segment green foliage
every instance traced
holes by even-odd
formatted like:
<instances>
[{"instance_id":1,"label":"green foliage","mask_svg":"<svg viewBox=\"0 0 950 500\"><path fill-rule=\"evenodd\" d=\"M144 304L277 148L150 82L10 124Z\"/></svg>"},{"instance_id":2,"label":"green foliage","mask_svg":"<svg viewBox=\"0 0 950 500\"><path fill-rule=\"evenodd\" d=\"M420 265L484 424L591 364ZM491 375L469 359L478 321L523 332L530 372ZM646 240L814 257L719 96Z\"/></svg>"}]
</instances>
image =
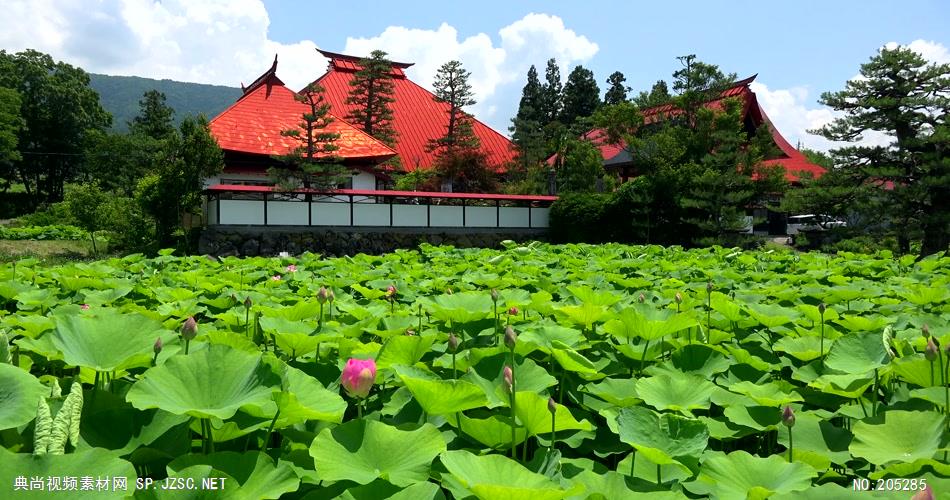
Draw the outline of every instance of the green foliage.
<instances>
[{"instance_id":1,"label":"green foliage","mask_svg":"<svg viewBox=\"0 0 950 500\"><path fill-rule=\"evenodd\" d=\"M579 64L571 71L563 88L562 101L559 120L566 125L570 125L574 123L580 118L591 116L601 104L600 97L600 90L597 84L592 71Z\"/></svg>"},{"instance_id":2,"label":"green foliage","mask_svg":"<svg viewBox=\"0 0 950 500\"><path fill-rule=\"evenodd\" d=\"M921 255L950 249L950 158L946 146L950 133L946 112L950 87L950 65L929 63L919 54L903 47L882 49L859 69L862 78L848 80L844 90L823 93L819 102L845 114L815 132L833 141L858 142L869 132L882 133L891 140L885 145L850 145L831 151L836 167L819 181L807 185L802 195L789 204L796 208L814 208L816 213L843 216L855 214L870 221L874 233L881 235L893 234L897 239L900 253L909 253L912 241L921 241Z\"/></svg>"},{"instance_id":3,"label":"green foliage","mask_svg":"<svg viewBox=\"0 0 950 500\"><path fill-rule=\"evenodd\" d=\"M460 61L452 60L440 66L433 83L433 92L435 101L448 104L448 120L445 133L442 137L431 140L427 147L439 154L458 148L479 148L479 140L472 127L472 117L464 111L464 107L476 104L473 91L469 81L471 73L465 70Z\"/></svg>"},{"instance_id":4,"label":"green foliage","mask_svg":"<svg viewBox=\"0 0 950 500\"><path fill-rule=\"evenodd\" d=\"M436 184L437 181L436 172L430 169L415 169L413 171L397 176L395 180L394 189L398 191L436 191L440 188Z\"/></svg>"},{"instance_id":5,"label":"green foliage","mask_svg":"<svg viewBox=\"0 0 950 500\"><path fill-rule=\"evenodd\" d=\"M18 149L18 137L24 123L20 114L21 102L20 95L15 89L0 87L0 166L4 171L10 168L13 162L21 160L22 157ZM5 187L9 186L9 176L5 174L2 181L6 183Z\"/></svg>"},{"instance_id":6,"label":"green foliage","mask_svg":"<svg viewBox=\"0 0 950 500\"><path fill-rule=\"evenodd\" d=\"M572 192L589 193L596 191L597 182L604 174L600 152L594 145L587 141L569 139L564 143L563 153L558 156L558 164L556 168L558 193L568 193Z\"/></svg>"},{"instance_id":7,"label":"green foliage","mask_svg":"<svg viewBox=\"0 0 950 500\"><path fill-rule=\"evenodd\" d=\"M546 157L546 147L542 128L547 121L542 112L543 104L542 86L534 65L529 68L527 75L527 81L523 89L517 114L512 120L512 126L508 129L512 133L511 138L517 149L518 155L516 167L508 174L516 181L523 181L527 176L529 170L543 161Z\"/></svg>"},{"instance_id":8,"label":"green foliage","mask_svg":"<svg viewBox=\"0 0 950 500\"><path fill-rule=\"evenodd\" d=\"M373 50L369 56L359 61L360 70L355 73L350 83L350 91L345 103L353 107L347 117L347 121L359 127L365 132L391 147L395 146L397 139L396 133L392 123L393 115L390 104L395 101L394 94L394 86L391 75L392 69L391 63L387 58L386 52L379 50Z\"/></svg>"},{"instance_id":9,"label":"green foliage","mask_svg":"<svg viewBox=\"0 0 950 500\"><path fill-rule=\"evenodd\" d=\"M605 94L604 101L604 105L615 105L627 101L627 94L631 88L625 85L626 79L622 72L616 71L606 79L609 86Z\"/></svg>"},{"instance_id":10,"label":"green foliage","mask_svg":"<svg viewBox=\"0 0 950 500\"><path fill-rule=\"evenodd\" d=\"M633 102L641 109L645 109L669 103L672 99L668 86L665 80L659 80L651 87L650 91L641 91L638 95L633 98Z\"/></svg>"},{"instance_id":11,"label":"green foliage","mask_svg":"<svg viewBox=\"0 0 950 500\"><path fill-rule=\"evenodd\" d=\"M132 135L143 135L157 140L168 139L175 133L174 120L175 111L166 104L166 97L164 93L153 89L145 92L139 103L139 113L128 123L129 131Z\"/></svg>"},{"instance_id":12,"label":"green foliage","mask_svg":"<svg viewBox=\"0 0 950 500\"><path fill-rule=\"evenodd\" d=\"M436 158L435 169L440 178L452 181L452 188L454 192L495 193L498 189L495 172L489 162L487 154L483 150L476 148L457 148L445 151Z\"/></svg>"},{"instance_id":13,"label":"green foliage","mask_svg":"<svg viewBox=\"0 0 950 500\"><path fill-rule=\"evenodd\" d=\"M89 239L89 232L81 228L69 225L49 225L47 226L31 226L9 227L0 227L0 240L71 240L75 241Z\"/></svg>"},{"instance_id":14,"label":"green foliage","mask_svg":"<svg viewBox=\"0 0 950 500\"><path fill-rule=\"evenodd\" d=\"M563 195L552 205L550 215L550 230L552 240L558 242L597 242L605 240L604 229L601 225L604 221L603 214L609 199L609 195L596 194L571 193Z\"/></svg>"},{"instance_id":15,"label":"green foliage","mask_svg":"<svg viewBox=\"0 0 950 500\"><path fill-rule=\"evenodd\" d=\"M81 69L62 62L56 62L48 55L29 49L15 54L0 51L0 86L16 90L20 96L20 114L23 126L19 129L17 137L21 158L12 163L12 168L2 172L8 182L21 183L32 198L32 206L62 200L64 184L75 178L80 171L88 136L91 132L108 128L112 117L100 106L97 93L89 87L89 76Z\"/></svg>"},{"instance_id":16,"label":"green foliage","mask_svg":"<svg viewBox=\"0 0 950 500\"><path fill-rule=\"evenodd\" d=\"M270 168L268 172L272 180L282 189L293 190L301 187L326 191L335 189L349 178L351 172L339 163L339 158L333 154L340 148L334 142L339 139L339 134L325 130L334 119L330 112L330 105L325 102L324 88L318 84L312 83L295 96L296 100L306 105L308 109L302 116L297 128L280 131L281 135L292 138L297 144L285 155L277 157L287 168Z\"/></svg>"}]
</instances>

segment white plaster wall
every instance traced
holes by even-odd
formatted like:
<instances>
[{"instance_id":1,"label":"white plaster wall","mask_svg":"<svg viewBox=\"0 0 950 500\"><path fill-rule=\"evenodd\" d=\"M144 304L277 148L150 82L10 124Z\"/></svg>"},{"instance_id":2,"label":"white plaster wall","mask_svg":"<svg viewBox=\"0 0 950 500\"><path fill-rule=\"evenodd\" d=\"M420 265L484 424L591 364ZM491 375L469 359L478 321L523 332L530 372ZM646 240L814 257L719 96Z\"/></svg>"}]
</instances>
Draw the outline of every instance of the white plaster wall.
<instances>
[{"instance_id":1,"label":"white plaster wall","mask_svg":"<svg viewBox=\"0 0 950 500\"><path fill-rule=\"evenodd\" d=\"M304 202L274 201L268 201L267 206L267 223L271 225L308 225L308 214L307 212L308 204Z\"/></svg>"},{"instance_id":2,"label":"white plaster wall","mask_svg":"<svg viewBox=\"0 0 950 500\"><path fill-rule=\"evenodd\" d=\"M462 206L444 206L432 205L430 214L432 227L462 227Z\"/></svg>"},{"instance_id":3,"label":"white plaster wall","mask_svg":"<svg viewBox=\"0 0 950 500\"><path fill-rule=\"evenodd\" d=\"M354 224L360 226L390 226L390 204L354 204Z\"/></svg>"},{"instance_id":4,"label":"white plaster wall","mask_svg":"<svg viewBox=\"0 0 950 500\"><path fill-rule=\"evenodd\" d=\"M501 207L499 217L499 227L516 227L527 228L529 225L529 208L525 207Z\"/></svg>"},{"instance_id":5,"label":"white plaster wall","mask_svg":"<svg viewBox=\"0 0 950 500\"><path fill-rule=\"evenodd\" d=\"M531 207L531 228L545 228L549 226L549 216L550 208L537 208Z\"/></svg>"},{"instance_id":6,"label":"white plaster wall","mask_svg":"<svg viewBox=\"0 0 950 500\"><path fill-rule=\"evenodd\" d=\"M496 207L465 207L465 227L496 227L496 218L497 216Z\"/></svg>"},{"instance_id":7,"label":"white plaster wall","mask_svg":"<svg viewBox=\"0 0 950 500\"><path fill-rule=\"evenodd\" d=\"M221 218L221 224L227 224L242 225L251 224L262 225L264 222L264 210L263 201L253 200L220 200Z\"/></svg>"},{"instance_id":8,"label":"white plaster wall","mask_svg":"<svg viewBox=\"0 0 950 500\"><path fill-rule=\"evenodd\" d=\"M427 210L425 205L399 205L393 205L393 225L407 227L425 227L427 224Z\"/></svg>"},{"instance_id":9,"label":"white plaster wall","mask_svg":"<svg viewBox=\"0 0 950 500\"><path fill-rule=\"evenodd\" d=\"M376 190L376 177L372 173L361 171L352 177L352 189L357 190Z\"/></svg>"},{"instance_id":10,"label":"white plaster wall","mask_svg":"<svg viewBox=\"0 0 950 500\"><path fill-rule=\"evenodd\" d=\"M318 202L313 202L311 206L313 225L334 226L350 226L350 204L346 203Z\"/></svg>"},{"instance_id":11,"label":"white plaster wall","mask_svg":"<svg viewBox=\"0 0 950 500\"><path fill-rule=\"evenodd\" d=\"M204 180L204 187L206 188L215 184L231 184L235 181L244 181L261 182L265 181L269 182L268 176L259 174L237 173L232 173L224 172Z\"/></svg>"}]
</instances>

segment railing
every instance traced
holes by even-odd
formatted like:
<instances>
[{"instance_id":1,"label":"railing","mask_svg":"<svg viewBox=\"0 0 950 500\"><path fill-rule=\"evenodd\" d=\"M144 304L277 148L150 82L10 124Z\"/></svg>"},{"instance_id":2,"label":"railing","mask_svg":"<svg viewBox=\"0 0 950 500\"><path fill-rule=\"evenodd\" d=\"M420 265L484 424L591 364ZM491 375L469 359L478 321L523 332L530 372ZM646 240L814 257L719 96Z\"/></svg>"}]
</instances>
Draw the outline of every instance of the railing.
<instances>
[{"instance_id":1,"label":"railing","mask_svg":"<svg viewBox=\"0 0 950 500\"><path fill-rule=\"evenodd\" d=\"M278 191L268 186L250 186L217 184L206 188L208 225L307 226L394 227L435 228L547 228L550 206L558 197L552 196L513 195L400 191L354 190L339 190L331 192L304 190L289 192Z\"/></svg>"}]
</instances>

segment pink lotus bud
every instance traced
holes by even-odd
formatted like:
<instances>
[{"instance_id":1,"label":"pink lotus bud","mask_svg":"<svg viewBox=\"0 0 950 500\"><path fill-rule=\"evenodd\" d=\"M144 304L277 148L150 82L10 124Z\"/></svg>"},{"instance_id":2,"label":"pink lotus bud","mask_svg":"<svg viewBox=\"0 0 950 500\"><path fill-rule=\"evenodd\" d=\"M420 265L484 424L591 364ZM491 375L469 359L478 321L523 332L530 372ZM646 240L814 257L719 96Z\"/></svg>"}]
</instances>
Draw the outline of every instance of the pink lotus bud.
<instances>
[{"instance_id":1,"label":"pink lotus bud","mask_svg":"<svg viewBox=\"0 0 950 500\"><path fill-rule=\"evenodd\" d=\"M934 500L935 498L932 487L928 484L921 490L914 494L911 498L911 500Z\"/></svg>"},{"instance_id":2,"label":"pink lotus bud","mask_svg":"<svg viewBox=\"0 0 950 500\"><path fill-rule=\"evenodd\" d=\"M277 274L278 275L274 275L271 279L273 281L281 281L282 277L281 275Z\"/></svg>"},{"instance_id":3,"label":"pink lotus bud","mask_svg":"<svg viewBox=\"0 0 950 500\"><path fill-rule=\"evenodd\" d=\"M184 339L189 341L193 339L197 334L198 325L194 317L189 317L184 323L181 330L181 334Z\"/></svg>"},{"instance_id":4,"label":"pink lotus bud","mask_svg":"<svg viewBox=\"0 0 950 500\"><path fill-rule=\"evenodd\" d=\"M823 315L826 311L826 306L824 303L820 303L817 307L820 314Z\"/></svg>"},{"instance_id":5,"label":"pink lotus bud","mask_svg":"<svg viewBox=\"0 0 950 500\"><path fill-rule=\"evenodd\" d=\"M555 414L557 406L555 400L551 397L550 396L547 403L547 407L550 413Z\"/></svg>"},{"instance_id":6,"label":"pink lotus bud","mask_svg":"<svg viewBox=\"0 0 950 500\"><path fill-rule=\"evenodd\" d=\"M89 310L90 308L90 306L89 305L84 303L80 307L81 310Z\"/></svg>"},{"instance_id":7,"label":"pink lotus bud","mask_svg":"<svg viewBox=\"0 0 950 500\"><path fill-rule=\"evenodd\" d=\"M646 299L645 295L642 293L640 293L638 297L638 302L640 303L644 303Z\"/></svg>"},{"instance_id":8,"label":"pink lotus bud","mask_svg":"<svg viewBox=\"0 0 950 500\"><path fill-rule=\"evenodd\" d=\"M931 336L928 340L924 353L925 357L928 361L932 361L936 360L938 353L939 349L935 343L934 344L934 340Z\"/></svg>"},{"instance_id":9,"label":"pink lotus bud","mask_svg":"<svg viewBox=\"0 0 950 500\"><path fill-rule=\"evenodd\" d=\"M361 360L361 359L350 358L347 363L341 375L341 383L347 392L351 397L364 398L367 396L375 380L376 374L376 362L372 359Z\"/></svg>"},{"instance_id":10,"label":"pink lotus bud","mask_svg":"<svg viewBox=\"0 0 950 500\"><path fill-rule=\"evenodd\" d=\"M249 309L252 305L252 301L250 297L248 297L250 296L246 297L243 303L244 307L247 309Z\"/></svg>"},{"instance_id":11,"label":"pink lotus bud","mask_svg":"<svg viewBox=\"0 0 950 500\"><path fill-rule=\"evenodd\" d=\"M327 298L328 302L332 304L333 303L335 299L335 295L332 289L329 289L328 292L328 296Z\"/></svg>"},{"instance_id":12,"label":"pink lotus bud","mask_svg":"<svg viewBox=\"0 0 950 500\"><path fill-rule=\"evenodd\" d=\"M328 299L328 292L326 288L321 286L317 294L317 301L321 304L325 303Z\"/></svg>"},{"instance_id":13,"label":"pink lotus bud","mask_svg":"<svg viewBox=\"0 0 950 500\"><path fill-rule=\"evenodd\" d=\"M510 325L506 327L504 338L504 343L508 349L513 350L517 342L517 335L512 327Z\"/></svg>"},{"instance_id":14,"label":"pink lotus bud","mask_svg":"<svg viewBox=\"0 0 950 500\"><path fill-rule=\"evenodd\" d=\"M386 294L388 298L394 298L397 292L397 289L394 284L392 284L387 287L387 291Z\"/></svg>"},{"instance_id":15,"label":"pink lotus bud","mask_svg":"<svg viewBox=\"0 0 950 500\"><path fill-rule=\"evenodd\" d=\"M153 350L156 355L160 353L161 352L163 348L163 344L161 338L157 338L153 346Z\"/></svg>"},{"instance_id":16,"label":"pink lotus bud","mask_svg":"<svg viewBox=\"0 0 950 500\"><path fill-rule=\"evenodd\" d=\"M674 297L675 302L678 304L679 304L682 302L683 298L680 292L677 292Z\"/></svg>"},{"instance_id":17,"label":"pink lotus bud","mask_svg":"<svg viewBox=\"0 0 950 500\"><path fill-rule=\"evenodd\" d=\"M929 338L930 336L930 332L928 324L924 324L921 328L921 333L924 338Z\"/></svg>"},{"instance_id":18,"label":"pink lotus bud","mask_svg":"<svg viewBox=\"0 0 950 500\"><path fill-rule=\"evenodd\" d=\"M497 290L496 289L492 289L490 294L493 302L497 302L499 298L499 294Z\"/></svg>"},{"instance_id":19,"label":"pink lotus bud","mask_svg":"<svg viewBox=\"0 0 950 500\"><path fill-rule=\"evenodd\" d=\"M794 426L795 422L795 417L794 412L790 406L786 406L783 411L782 416L782 422L785 426L790 428Z\"/></svg>"},{"instance_id":20,"label":"pink lotus bud","mask_svg":"<svg viewBox=\"0 0 950 500\"><path fill-rule=\"evenodd\" d=\"M508 313L509 315L513 316L517 316L519 312L518 308L513 306L514 307L509 308Z\"/></svg>"},{"instance_id":21,"label":"pink lotus bud","mask_svg":"<svg viewBox=\"0 0 950 500\"><path fill-rule=\"evenodd\" d=\"M459 345L459 341L458 337L451 333L448 338L447 343L450 350L453 353L457 351Z\"/></svg>"},{"instance_id":22,"label":"pink lotus bud","mask_svg":"<svg viewBox=\"0 0 950 500\"><path fill-rule=\"evenodd\" d=\"M290 273L293 272L297 271L297 267L293 264L289 264L291 265L286 266L286 272Z\"/></svg>"},{"instance_id":23,"label":"pink lotus bud","mask_svg":"<svg viewBox=\"0 0 950 500\"><path fill-rule=\"evenodd\" d=\"M506 392L511 394L513 390L513 386L514 382L513 377L514 377L512 368L506 364L503 370L503 378Z\"/></svg>"}]
</instances>

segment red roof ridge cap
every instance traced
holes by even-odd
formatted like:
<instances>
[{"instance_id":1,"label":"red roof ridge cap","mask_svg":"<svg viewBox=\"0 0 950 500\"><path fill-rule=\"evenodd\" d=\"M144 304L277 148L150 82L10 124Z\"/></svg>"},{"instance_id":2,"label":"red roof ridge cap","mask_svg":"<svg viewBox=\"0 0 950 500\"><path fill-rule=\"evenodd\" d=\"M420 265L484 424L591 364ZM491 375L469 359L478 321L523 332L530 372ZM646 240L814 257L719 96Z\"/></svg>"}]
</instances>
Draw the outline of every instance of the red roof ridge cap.
<instances>
[{"instance_id":1,"label":"red roof ridge cap","mask_svg":"<svg viewBox=\"0 0 950 500\"><path fill-rule=\"evenodd\" d=\"M325 57L332 60L341 60L358 63L363 57L344 54L340 53L332 52L317 48L316 50ZM409 63L390 61L391 66L402 69L408 68L414 65L416 63Z\"/></svg>"}]
</instances>

